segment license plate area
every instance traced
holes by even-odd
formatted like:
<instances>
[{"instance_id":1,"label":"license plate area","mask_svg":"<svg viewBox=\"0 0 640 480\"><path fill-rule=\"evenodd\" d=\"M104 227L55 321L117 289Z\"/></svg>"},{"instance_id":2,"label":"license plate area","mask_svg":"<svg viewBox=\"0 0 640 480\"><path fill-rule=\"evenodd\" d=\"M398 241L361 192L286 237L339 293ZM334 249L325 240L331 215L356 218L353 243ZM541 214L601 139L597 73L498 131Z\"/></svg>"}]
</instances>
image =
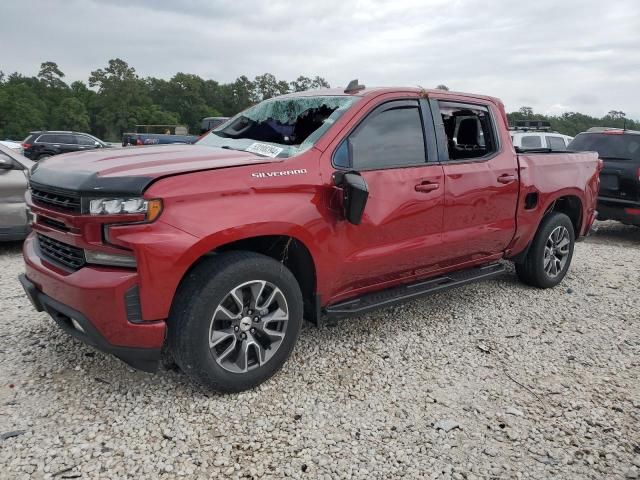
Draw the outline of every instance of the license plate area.
<instances>
[{"instance_id":1,"label":"license plate area","mask_svg":"<svg viewBox=\"0 0 640 480\"><path fill-rule=\"evenodd\" d=\"M604 190L615 191L619 191L619 177L614 174L608 174L604 173L600 175L600 188Z\"/></svg>"}]
</instances>

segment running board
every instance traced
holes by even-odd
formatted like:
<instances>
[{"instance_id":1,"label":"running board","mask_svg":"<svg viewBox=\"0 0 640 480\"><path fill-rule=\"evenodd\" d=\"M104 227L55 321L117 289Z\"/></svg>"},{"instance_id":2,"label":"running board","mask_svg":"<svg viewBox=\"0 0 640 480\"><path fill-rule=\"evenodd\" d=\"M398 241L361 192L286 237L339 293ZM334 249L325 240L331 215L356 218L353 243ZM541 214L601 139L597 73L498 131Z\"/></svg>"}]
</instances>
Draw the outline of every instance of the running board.
<instances>
[{"instance_id":1,"label":"running board","mask_svg":"<svg viewBox=\"0 0 640 480\"><path fill-rule=\"evenodd\" d=\"M421 296L468 284L477 281L494 277L502 273L505 269L503 264L497 263L451 273L415 283L392 288L369 294L325 307L324 312L327 318L340 318L359 314L383 307L386 307L414 299Z\"/></svg>"}]
</instances>

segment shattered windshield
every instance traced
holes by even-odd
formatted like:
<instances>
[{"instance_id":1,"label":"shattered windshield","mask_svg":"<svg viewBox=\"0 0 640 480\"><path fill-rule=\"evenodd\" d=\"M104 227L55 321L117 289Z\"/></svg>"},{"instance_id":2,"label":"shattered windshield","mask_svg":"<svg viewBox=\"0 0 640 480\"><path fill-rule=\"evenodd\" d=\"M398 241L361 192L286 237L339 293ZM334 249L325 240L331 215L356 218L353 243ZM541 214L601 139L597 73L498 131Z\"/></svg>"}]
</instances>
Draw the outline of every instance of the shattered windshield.
<instances>
[{"instance_id":1,"label":"shattered windshield","mask_svg":"<svg viewBox=\"0 0 640 480\"><path fill-rule=\"evenodd\" d=\"M294 97L276 98L264 101L240 113L201 139L198 144L251 152L259 155L284 158L296 155L311 148L314 144L331 126L360 97L348 96L322 96L304 97Z\"/></svg>"}]
</instances>

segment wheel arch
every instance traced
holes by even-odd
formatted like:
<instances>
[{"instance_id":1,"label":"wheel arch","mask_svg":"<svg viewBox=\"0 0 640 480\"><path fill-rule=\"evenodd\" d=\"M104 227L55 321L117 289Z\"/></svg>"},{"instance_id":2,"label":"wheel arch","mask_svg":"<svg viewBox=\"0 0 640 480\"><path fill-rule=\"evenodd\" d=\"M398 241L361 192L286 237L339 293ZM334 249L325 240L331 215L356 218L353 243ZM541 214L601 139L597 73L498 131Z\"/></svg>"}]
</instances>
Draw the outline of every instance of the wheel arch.
<instances>
[{"instance_id":1,"label":"wheel arch","mask_svg":"<svg viewBox=\"0 0 640 480\"><path fill-rule=\"evenodd\" d=\"M508 259L516 263L522 262L528 253L535 237L544 219L552 212L558 212L566 214L571 221L574 228L574 232L576 240L580 236L582 227L584 220L583 202L579 195L572 192L548 200L541 211L543 212L536 224L531 237L525 247L515 255L507 256Z\"/></svg>"},{"instance_id":2,"label":"wheel arch","mask_svg":"<svg viewBox=\"0 0 640 480\"><path fill-rule=\"evenodd\" d=\"M583 201L576 195L570 195L572 194L559 197L551 202L550 203L545 210L545 212L537 226L536 233L545 216L552 212L558 212L566 214L570 219L573 225L575 237L579 237L582 229L583 220Z\"/></svg>"},{"instance_id":3,"label":"wheel arch","mask_svg":"<svg viewBox=\"0 0 640 480\"><path fill-rule=\"evenodd\" d=\"M307 242L303 241L299 236L290 232L284 233L266 233L249 235L231 240L223 241L218 240L201 242L198 249L199 253L193 256L188 267L183 273L178 283L177 288L192 269L205 259L211 256L233 251L246 251L258 253L272 258L284 264L292 273L298 282L303 296L305 318L317 324L318 310L316 297L317 287L317 264Z\"/></svg>"}]
</instances>

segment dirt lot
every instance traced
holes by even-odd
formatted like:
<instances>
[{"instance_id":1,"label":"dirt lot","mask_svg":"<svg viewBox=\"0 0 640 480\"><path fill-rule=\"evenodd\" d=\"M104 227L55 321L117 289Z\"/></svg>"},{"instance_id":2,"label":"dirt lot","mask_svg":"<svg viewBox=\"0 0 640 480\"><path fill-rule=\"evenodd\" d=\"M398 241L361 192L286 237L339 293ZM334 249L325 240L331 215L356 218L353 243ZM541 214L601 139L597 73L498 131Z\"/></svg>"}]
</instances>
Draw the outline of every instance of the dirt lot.
<instances>
[{"instance_id":1,"label":"dirt lot","mask_svg":"<svg viewBox=\"0 0 640 480\"><path fill-rule=\"evenodd\" d=\"M96 352L61 333L50 319L32 309L15 278L22 269L19 244L0 245L2 321L0 325L0 478L207 478L224 477L512 479L640 478L640 229L606 222L591 239L578 245L570 273L561 286L544 292L520 285L511 270L494 281L472 285L321 329L306 327L292 358L276 377L256 390L236 395L216 395L193 386L179 372L165 371L155 375L136 372L112 358Z\"/></svg>"}]
</instances>

